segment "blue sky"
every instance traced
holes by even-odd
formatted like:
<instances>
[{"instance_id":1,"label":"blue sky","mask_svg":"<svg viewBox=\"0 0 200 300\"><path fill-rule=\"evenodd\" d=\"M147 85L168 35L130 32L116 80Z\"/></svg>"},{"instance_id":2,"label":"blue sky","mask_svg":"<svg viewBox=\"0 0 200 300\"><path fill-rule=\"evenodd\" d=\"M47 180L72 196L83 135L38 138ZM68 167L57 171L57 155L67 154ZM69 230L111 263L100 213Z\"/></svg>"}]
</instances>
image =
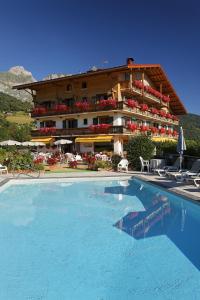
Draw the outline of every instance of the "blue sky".
<instances>
[{"instance_id":1,"label":"blue sky","mask_svg":"<svg viewBox=\"0 0 200 300\"><path fill-rule=\"evenodd\" d=\"M21 65L32 72L35 78L40 79L50 73L76 73L87 70L94 65L101 67L109 67L124 64L126 57L133 56L137 63L160 63L166 71L178 94L189 112L200 114L200 106L198 102L199 95L200 45L200 3L194 0L188 1L175 0L161 1L108 0L94 1L89 0L79 1L58 0L56 1L46 0L12 1L1 1L0 22L0 71L4 71L15 65Z\"/></svg>"}]
</instances>

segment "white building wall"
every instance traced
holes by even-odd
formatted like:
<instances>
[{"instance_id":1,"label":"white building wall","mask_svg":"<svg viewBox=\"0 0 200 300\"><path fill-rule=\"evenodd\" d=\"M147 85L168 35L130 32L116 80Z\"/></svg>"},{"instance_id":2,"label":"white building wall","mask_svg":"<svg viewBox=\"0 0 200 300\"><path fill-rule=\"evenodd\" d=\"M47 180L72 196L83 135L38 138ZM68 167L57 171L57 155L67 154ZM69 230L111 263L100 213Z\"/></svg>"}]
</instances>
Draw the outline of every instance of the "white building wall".
<instances>
[{"instance_id":1,"label":"white building wall","mask_svg":"<svg viewBox=\"0 0 200 300\"><path fill-rule=\"evenodd\" d=\"M121 126L122 124L122 115L120 114L114 114L113 123L114 126Z\"/></svg>"},{"instance_id":2,"label":"white building wall","mask_svg":"<svg viewBox=\"0 0 200 300\"><path fill-rule=\"evenodd\" d=\"M61 129L63 128L63 123L62 122L64 121L60 120L56 120L56 128Z\"/></svg>"}]
</instances>

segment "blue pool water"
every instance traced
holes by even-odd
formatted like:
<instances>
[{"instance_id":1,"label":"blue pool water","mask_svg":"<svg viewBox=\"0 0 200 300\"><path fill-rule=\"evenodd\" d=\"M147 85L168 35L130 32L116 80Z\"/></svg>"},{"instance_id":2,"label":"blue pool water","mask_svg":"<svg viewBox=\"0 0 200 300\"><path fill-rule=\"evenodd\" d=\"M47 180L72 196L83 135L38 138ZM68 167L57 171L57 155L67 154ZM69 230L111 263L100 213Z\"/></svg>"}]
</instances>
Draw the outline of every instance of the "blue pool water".
<instances>
[{"instance_id":1,"label":"blue pool water","mask_svg":"<svg viewBox=\"0 0 200 300\"><path fill-rule=\"evenodd\" d=\"M0 193L0 300L40 300L44 299L61 300L90 300L185 299L199 299L200 289L200 241L199 237L200 219L200 207L188 201L157 188L137 180L121 181L107 179L102 181L47 183L20 184L7 186Z\"/></svg>"}]
</instances>

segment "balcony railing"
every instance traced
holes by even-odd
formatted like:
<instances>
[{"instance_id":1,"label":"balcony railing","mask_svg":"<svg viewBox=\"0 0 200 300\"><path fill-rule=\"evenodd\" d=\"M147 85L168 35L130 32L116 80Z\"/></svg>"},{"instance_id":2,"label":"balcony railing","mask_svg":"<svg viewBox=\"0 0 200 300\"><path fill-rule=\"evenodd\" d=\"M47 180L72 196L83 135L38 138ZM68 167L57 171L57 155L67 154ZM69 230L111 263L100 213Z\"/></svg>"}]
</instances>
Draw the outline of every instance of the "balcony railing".
<instances>
[{"instance_id":1,"label":"balcony railing","mask_svg":"<svg viewBox=\"0 0 200 300\"><path fill-rule=\"evenodd\" d=\"M121 90L122 94L127 95L136 95L140 96L148 101L150 100L152 102L163 105L163 106L167 106L167 103L163 101L159 98L154 95L153 95L147 91L141 89L133 85L132 87L125 85L122 84L121 86Z\"/></svg>"},{"instance_id":2,"label":"balcony railing","mask_svg":"<svg viewBox=\"0 0 200 300\"><path fill-rule=\"evenodd\" d=\"M31 134L35 137L40 136L73 136L88 135L107 134L121 134L125 132L126 132L126 128L122 126L113 126L108 129L108 130L96 132L94 132L89 128L75 128L59 129L55 129L53 133L46 132L42 132L39 130L32 130Z\"/></svg>"},{"instance_id":3,"label":"balcony railing","mask_svg":"<svg viewBox=\"0 0 200 300\"><path fill-rule=\"evenodd\" d=\"M98 112L103 111L118 110L122 110L123 108L123 103L122 101L120 102L116 102L116 106L108 106L102 107L98 104L90 104L86 109L86 107L83 109L73 106L74 107L70 107L65 111L66 110L61 110L59 111L51 109L47 109L46 111L40 113L38 112L34 112L34 110L31 114L32 117L52 116L58 115L75 114L76 114L88 112Z\"/></svg>"},{"instance_id":4,"label":"balcony railing","mask_svg":"<svg viewBox=\"0 0 200 300\"><path fill-rule=\"evenodd\" d=\"M178 125L179 121L177 120L170 119L156 114L154 114L148 110L149 111L142 111L141 109L137 107L133 108L128 106L126 102L122 101L116 103L116 107L115 108L111 107L100 108L99 105L93 105L89 106L84 112L76 107L69 108L69 110L65 111L57 111L49 110L39 113L32 113L32 117L40 117L53 116L73 114L88 112L94 112L98 111L98 112L118 110L124 110L132 113L136 116L140 117L140 119L148 119L150 120L162 122L168 124Z\"/></svg>"},{"instance_id":5,"label":"balcony railing","mask_svg":"<svg viewBox=\"0 0 200 300\"><path fill-rule=\"evenodd\" d=\"M166 134L166 132L162 134L157 132L158 133L150 133L150 131L143 132L139 130L138 129L133 131L128 128L128 126L113 126L108 129L109 130L104 131L94 132L89 128L77 128L59 129L55 129L54 132L42 132L39 130L32 130L31 134L33 137L44 136L65 136L72 137L88 135L110 134L112 135L115 134L124 134L134 136L143 134L148 135L152 137L160 137L173 138L177 138L177 134L173 136L173 133L169 134Z\"/></svg>"}]
</instances>

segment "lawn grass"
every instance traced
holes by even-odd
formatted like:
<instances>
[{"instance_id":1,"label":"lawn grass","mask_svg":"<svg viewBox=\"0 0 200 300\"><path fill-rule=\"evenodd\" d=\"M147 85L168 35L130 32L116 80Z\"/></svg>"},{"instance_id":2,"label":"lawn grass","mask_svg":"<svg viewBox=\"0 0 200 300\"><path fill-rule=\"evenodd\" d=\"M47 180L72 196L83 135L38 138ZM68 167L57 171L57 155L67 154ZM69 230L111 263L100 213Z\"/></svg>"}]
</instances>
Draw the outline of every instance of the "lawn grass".
<instances>
[{"instance_id":1,"label":"lawn grass","mask_svg":"<svg viewBox=\"0 0 200 300\"><path fill-rule=\"evenodd\" d=\"M53 170L49 169L47 169L46 168L45 173L62 173L77 172L87 172L90 170L82 169L78 169L68 168L65 168L61 169L54 169L56 170L52 169Z\"/></svg>"},{"instance_id":2,"label":"lawn grass","mask_svg":"<svg viewBox=\"0 0 200 300\"><path fill-rule=\"evenodd\" d=\"M13 113L13 115L9 115L5 118L10 122L20 124L29 124L34 121L33 120L29 115L28 113L22 112L15 112L17 113Z\"/></svg>"}]
</instances>

